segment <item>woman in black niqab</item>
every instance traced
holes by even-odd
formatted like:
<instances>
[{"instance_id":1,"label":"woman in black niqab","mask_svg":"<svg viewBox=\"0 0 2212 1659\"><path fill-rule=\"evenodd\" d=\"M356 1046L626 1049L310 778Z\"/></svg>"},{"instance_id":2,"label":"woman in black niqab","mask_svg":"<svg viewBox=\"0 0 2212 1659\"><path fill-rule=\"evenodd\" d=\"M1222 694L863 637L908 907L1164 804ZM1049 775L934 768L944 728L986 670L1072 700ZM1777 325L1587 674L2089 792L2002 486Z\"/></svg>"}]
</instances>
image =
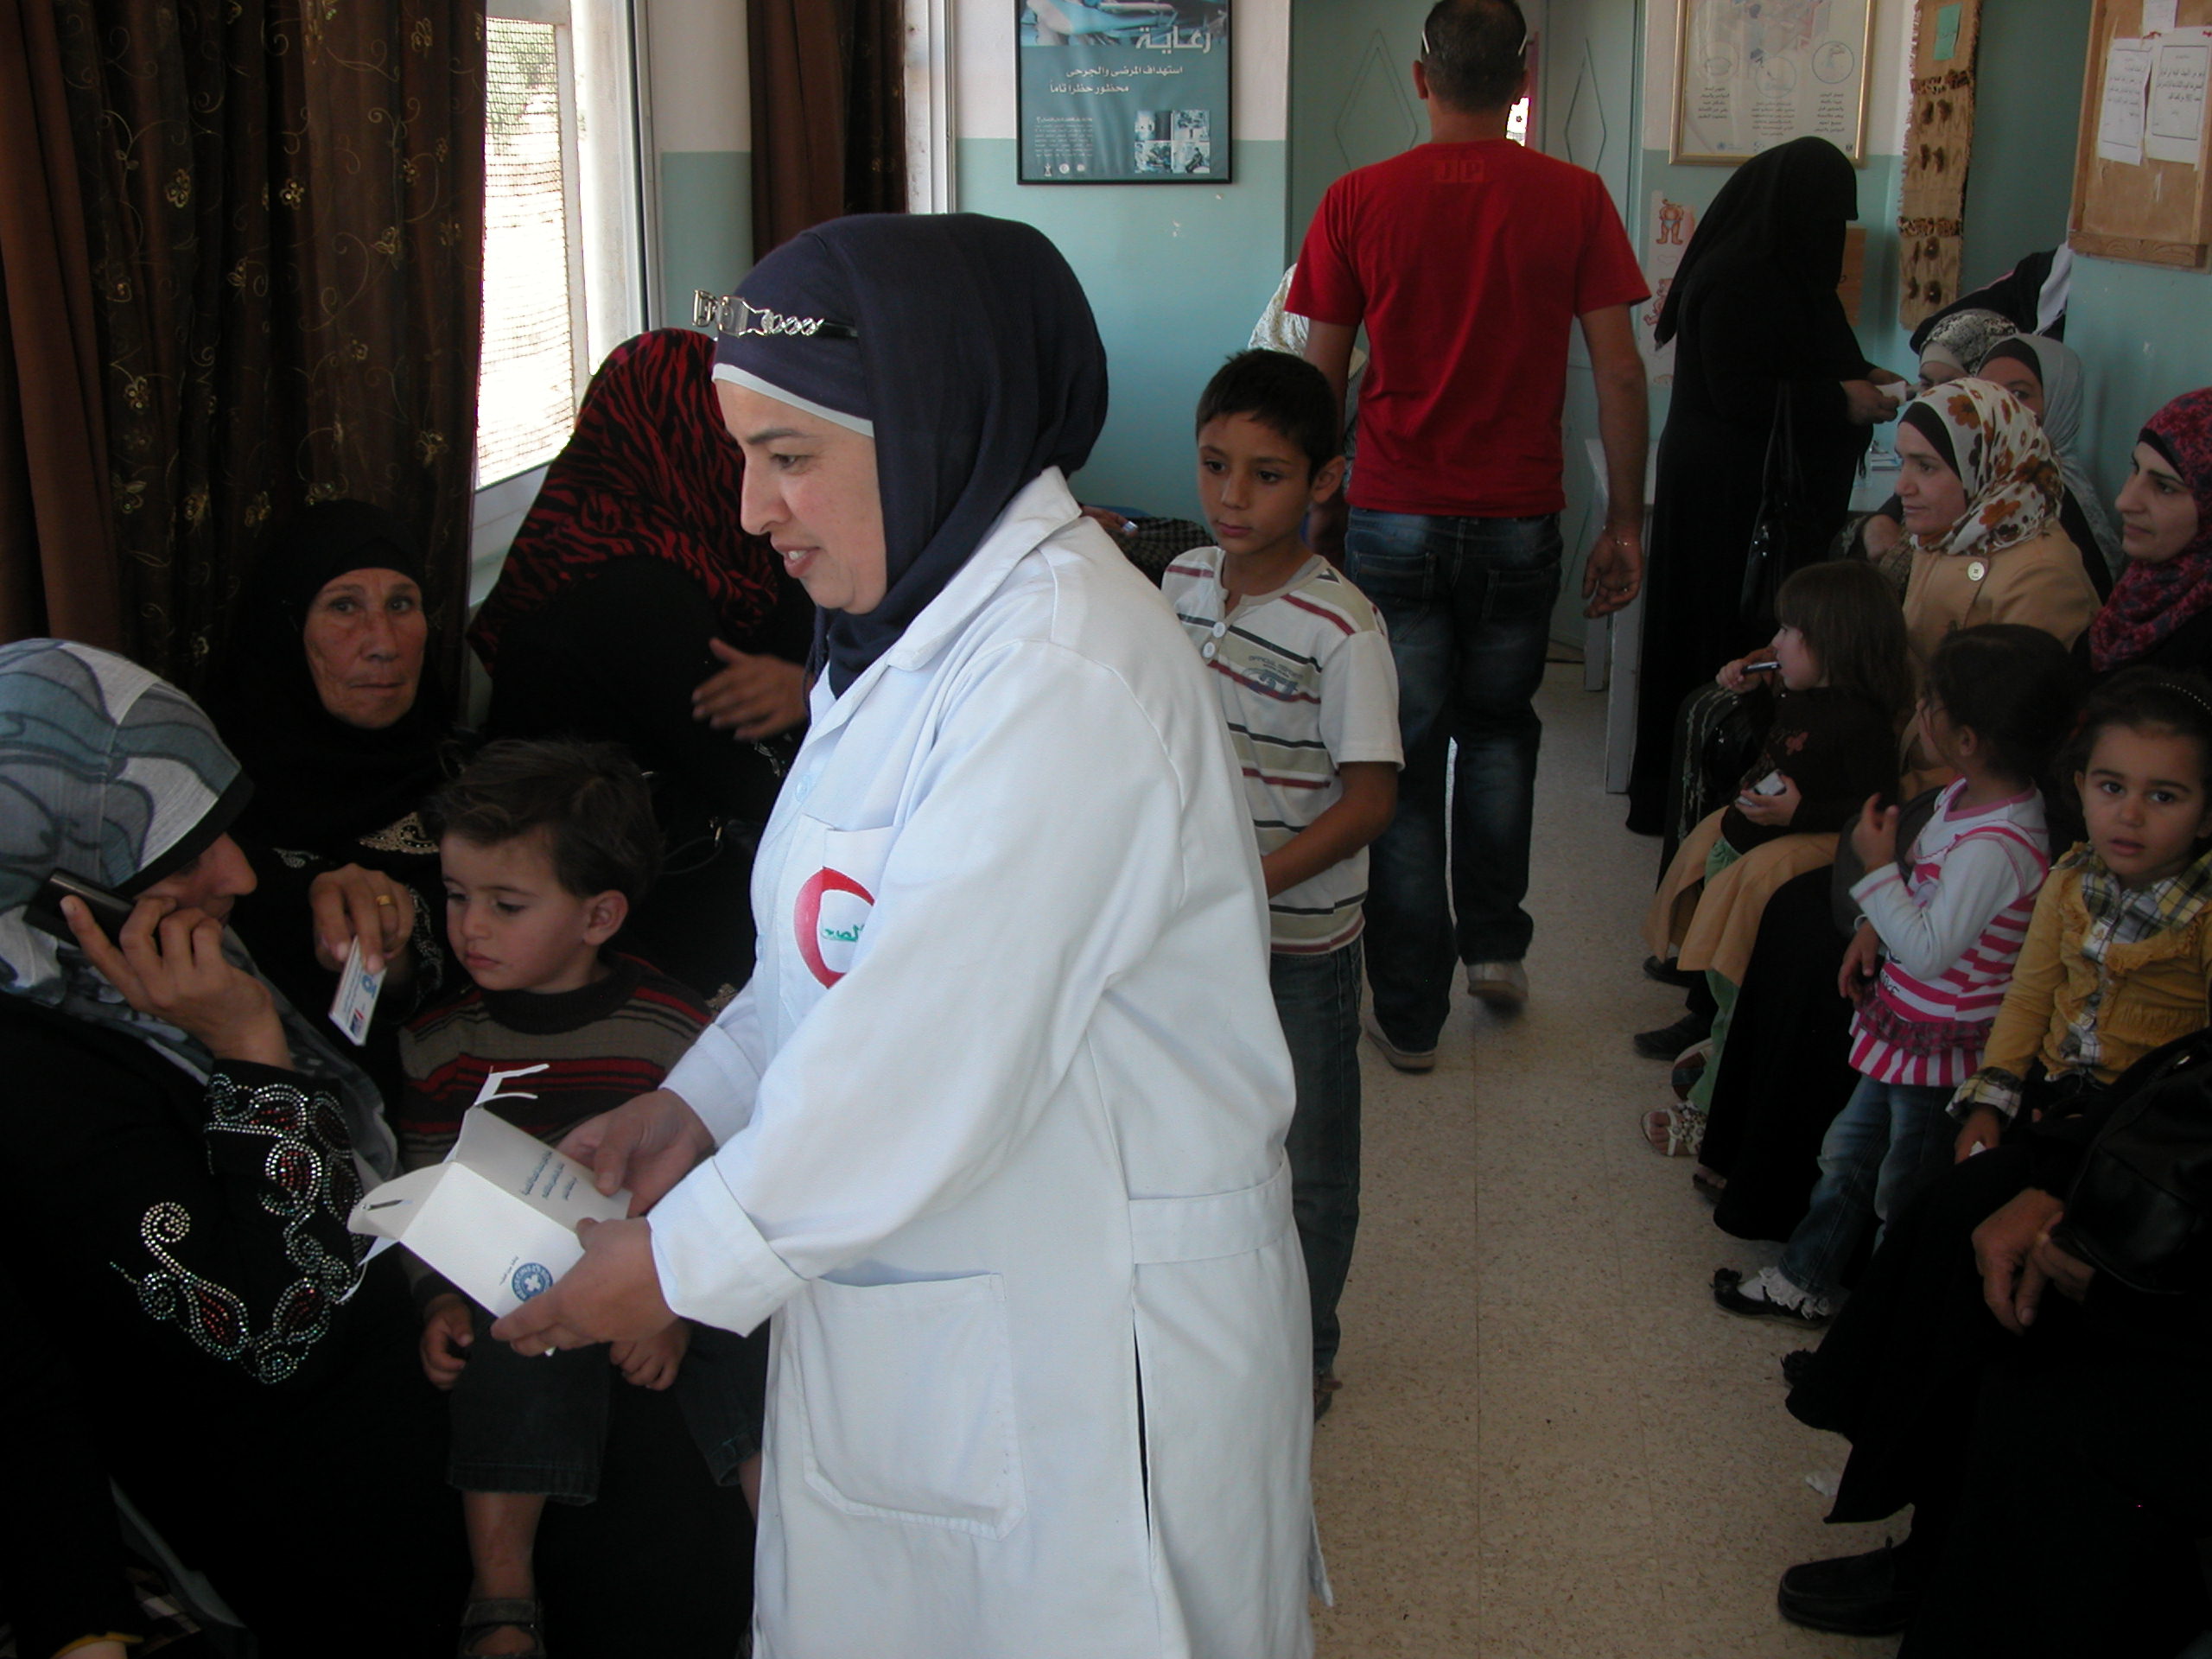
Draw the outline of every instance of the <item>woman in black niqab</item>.
<instances>
[{"instance_id":1,"label":"woman in black niqab","mask_svg":"<svg viewBox=\"0 0 2212 1659\"><path fill-rule=\"evenodd\" d=\"M1853 479L1870 439L1866 418L1886 403L1869 378L1881 373L1863 356L1840 296L1847 221L1857 216L1856 174L1847 156L1825 140L1806 137L1764 152L1740 166L1700 220L1661 309L1655 338L1676 346L1672 397L1660 442L1645 589L1636 753L1630 789L1630 828L1655 835L1665 830L1677 711L1684 697L1729 660L1764 641L1772 624L1741 613L1745 550L1758 514L1768 441L1786 395L1803 490L1794 551L1800 560L1815 556L1847 516Z\"/></svg>"}]
</instances>

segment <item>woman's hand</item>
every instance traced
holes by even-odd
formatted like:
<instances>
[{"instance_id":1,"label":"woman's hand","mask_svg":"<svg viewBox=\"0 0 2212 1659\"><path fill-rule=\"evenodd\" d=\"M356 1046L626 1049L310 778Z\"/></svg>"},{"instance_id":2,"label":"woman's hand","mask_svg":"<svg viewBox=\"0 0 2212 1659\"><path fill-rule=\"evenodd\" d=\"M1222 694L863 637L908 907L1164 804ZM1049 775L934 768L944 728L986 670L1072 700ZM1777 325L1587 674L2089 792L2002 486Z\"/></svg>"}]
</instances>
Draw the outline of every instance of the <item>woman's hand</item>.
<instances>
[{"instance_id":1,"label":"woman's hand","mask_svg":"<svg viewBox=\"0 0 2212 1659\"><path fill-rule=\"evenodd\" d=\"M1782 774L1782 789L1771 794L1761 794L1747 791L1737 798L1736 805L1748 821L1761 827L1785 827L1791 823L1802 798L1797 785L1785 774Z\"/></svg>"},{"instance_id":2,"label":"woman's hand","mask_svg":"<svg viewBox=\"0 0 2212 1659\"><path fill-rule=\"evenodd\" d=\"M2083 1301L2097 1269L2054 1243L2046 1229L2037 1240L2029 1259L2030 1268L2048 1281L2050 1286L2077 1304Z\"/></svg>"},{"instance_id":3,"label":"woman's hand","mask_svg":"<svg viewBox=\"0 0 2212 1659\"><path fill-rule=\"evenodd\" d=\"M632 1192L631 1216L641 1217L699 1162L714 1152L715 1143L703 1123L678 1094L664 1088L634 1097L618 1109L587 1121L563 1139L558 1151L593 1169L597 1191L609 1196L627 1184Z\"/></svg>"},{"instance_id":4,"label":"woman's hand","mask_svg":"<svg viewBox=\"0 0 2212 1659\"><path fill-rule=\"evenodd\" d=\"M1748 664L1770 659L1758 652L1726 664L1716 676L1716 683L1727 691L1738 694L1770 682L1773 677L1775 670L1764 670L1754 672L1747 671Z\"/></svg>"},{"instance_id":5,"label":"woman's hand","mask_svg":"<svg viewBox=\"0 0 2212 1659\"><path fill-rule=\"evenodd\" d=\"M467 1361L467 1350L474 1342L473 1319L467 1300L449 1291L434 1297L423 1310L424 1325L420 1344L420 1355L428 1380L439 1389L450 1389L457 1383Z\"/></svg>"},{"instance_id":6,"label":"woman's hand","mask_svg":"<svg viewBox=\"0 0 2212 1659\"><path fill-rule=\"evenodd\" d=\"M246 1061L289 1070L292 1061L269 988L261 980L232 964L222 954L223 923L197 909L176 909L170 899L142 897L115 941L109 941L80 899L63 899L60 909L86 957L133 1008L167 1021L200 1041L215 1058Z\"/></svg>"},{"instance_id":7,"label":"woman's hand","mask_svg":"<svg viewBox=\"0 0 2212 1659\"><path fill-rule=\"evenodd\" d=\"M708 640L710 652L727 666L703 681L692 693L693 716L745 741L771 737L802 722L807 716L804 671L799 665L772 656L742 652L717 638Z\"/></svg>"},{"instance_id":8,"label":"woman's hand","mask_svg":"<svg viewBox=\"0 0 2212 1659\"><path fill-rule=\"evenodd\" d=\"M1975 1261L1983 1280L1984 1301L2001 1325L2014 1335L2023 1335L2035 1319L2042 1293L2050 1276L2032 1260L2037 1249L2065 1213L2063 1199L2039 1189L2027 1188L1984 1221L1972 1234Z\"/></svg>"},{"instance_id":9,"label":"woman's hand","mask_svg":"<svg viewBox=\"0 0 2212 1659\"><path fill-rule=\"evenodd\" d=\"M382 971L388 963L397 968L411 958L409 945L416 911L413 896L408 887L390 875L353 863L317 875L309 889L317 960L328 971L342 969L353 939L360 939L365 966L371 972Z\"/></svg>"},{"instance_id":10,"label":"woman's hand","mask_svg":"<svg viewBox=\"0 0 2212 1659\"><path fill-rule=\"evenodd\" d=\"M1878 561L1886 556L1904 537L1903 523L1884 512L1875 512L1866 515L1860 525L1860 543L1868 561Z\"/></svg>"},{"instance_id":11,"label":"woman's hand","mask_svg":"<svg viewBox=\"0 0 2212 1659\"><path fill-rule=\"evenodd\" d=\"M1879 938L1871 923L1861 921L1847 950L1839 975L1838 987L1840 995L1855 1007L1862 1002L1879 970Z\"/></svg>"},{"instance_id":12,"label":"woman's hand","mask_svg":"<svg viewBox=\"0 0 2212 1659\"><path fill-rule=\"evenodd\" d=\"M1993 1106L1978 1106L1966 1115L1954 1143L1955 1163L1960 1163L1980 1152L1994 1148L2001 1139L2005 1125L2004 1116Z\"/></svg>"},{"instance_id":13,"label":"woman's hand","mask_svg":"<svg viewBox=\"0 0 2212 1659\"><path fill-rule=\"evenodd\" d=\"M585 1255L552 1287L495 1323L491 1333L525 1357L604 1342L638 1344L658 1336L677 1319L663 1298L651 1247L650 1222L641 1217L603 1224L588 1219L578 1225Z\"/></svg>"},{"instance_id":14,"label":"woman's hand","mask_svg":"<svg viewBox=\"0 0 2212 1659\"><path fill-rule=\"evenodd\" d=\"M1854 425L1869 426L1886 421L1893 416L1900 405L1900 399L1870 379L1854 378L1840 382L1846 400L1847 421Z\"/></svg>"},{"instance_id":15,"label":"woman's hand","mask_svg":"<svg viewBox=\"0 0 2212 1659\"><path fill-rule=\"evenodd\" d=\"M1859 819L1851 830L1851 846L1865 874L1872 874L1893 864L1897 855L1897 830L1902 810L1896 806L1882 809L1878 795L1871 795L1864 804Z\"/></svg>"}]
</instances>

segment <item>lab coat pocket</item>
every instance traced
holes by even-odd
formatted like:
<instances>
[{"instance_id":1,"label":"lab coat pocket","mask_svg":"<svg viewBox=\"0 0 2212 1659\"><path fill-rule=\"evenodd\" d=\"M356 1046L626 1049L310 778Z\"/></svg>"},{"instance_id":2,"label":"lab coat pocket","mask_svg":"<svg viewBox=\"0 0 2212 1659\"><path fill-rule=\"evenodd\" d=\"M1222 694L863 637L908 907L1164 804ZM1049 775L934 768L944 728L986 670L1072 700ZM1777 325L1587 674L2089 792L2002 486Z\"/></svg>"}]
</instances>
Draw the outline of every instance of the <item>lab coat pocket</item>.
<instances>
[{"instance_id":1,"label":"lab coat pocket","mask_svg":"<svg viewBox=\"0 0 2212 1659\"><path fill-rule=\"evenodd\" d=\"M779 1314L795 1365L803 1413L805 1478L822 1499L847 1514L939 1527L993 1539L1005 1537L1026 1515L1026 1494L1014 1406L1011 1351L1002 1278L988 1274L865 1287L817 1281Z\"/></svg>"}]
</instances>

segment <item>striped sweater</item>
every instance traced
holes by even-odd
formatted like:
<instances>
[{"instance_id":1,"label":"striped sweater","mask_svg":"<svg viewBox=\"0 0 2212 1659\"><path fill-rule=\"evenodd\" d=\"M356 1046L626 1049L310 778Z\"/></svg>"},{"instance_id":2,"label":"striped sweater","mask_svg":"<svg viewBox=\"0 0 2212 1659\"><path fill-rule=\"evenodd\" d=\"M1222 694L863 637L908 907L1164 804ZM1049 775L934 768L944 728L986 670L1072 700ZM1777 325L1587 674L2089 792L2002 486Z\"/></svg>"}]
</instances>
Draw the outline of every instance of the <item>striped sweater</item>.
<instances>
[{"instance_id":1,"label":"striped sweater","mask_svg":"<svg viewBox=\"0 0 2212 1659\"><path fill-rule=\"evenodd\" d=\"M656 1087L709 1020L708 1009L690 991L632 957L616 956L607 977L573 992L546 994L476 989L407 1022L398 1039L405 1084L397 1123L404 1166L412 1170L441 1161L456 1140L464 1112L480 1103L541 1140L554 1142L586 1119Z\"/></svg>"},{"instance_id":2,"label":"striped sweater","mask_svg":"<svg viewBox=\"0 0 2212 1659\"><path fill-rule=\"evenodd\" d=\"M1880 938L1885 959L1877 982L1852 1022L1850 1062L1855 1070L1879 1082L1953 1089L1974 1075L2009 983L2049 865L2042 798L2034 790L1966 813L1953 810L1966 785L1962 779L1949 785L1913 847L1910 878L1889 861L1855 884L1852 893Z\"/></svg>"}]
</instances>

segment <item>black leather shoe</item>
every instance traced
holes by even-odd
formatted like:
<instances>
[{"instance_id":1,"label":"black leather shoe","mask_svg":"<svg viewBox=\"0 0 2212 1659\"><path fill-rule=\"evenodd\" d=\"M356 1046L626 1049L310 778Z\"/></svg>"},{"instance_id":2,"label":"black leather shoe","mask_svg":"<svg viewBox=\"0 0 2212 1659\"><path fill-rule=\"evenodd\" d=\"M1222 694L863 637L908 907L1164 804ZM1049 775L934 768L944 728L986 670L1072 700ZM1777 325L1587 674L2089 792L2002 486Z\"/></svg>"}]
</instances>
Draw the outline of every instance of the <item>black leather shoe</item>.
<instances>
[{"instance_id":1,"label":"black leather shoe","mask_svg":"<svg viewBox=\"0 0 2212 1659\"><path fill-rule=\"evenodd\" d=\"M1785 1383L1793 1389L1807 1380L1815 1362L1815 1350L1800 1348L1783 1356L1780 1362L1781 1373Z\"/></svg>"},{"instance_id":2,"label":"black leather shoe","mask_svg":"<svg viewBox=\"0 0 2212 1659\"><path fill-rule=\"evenodd\" d=\"M1917 1608L1918 1585L1905 1583L1894 1548L1886 1544L1878 1549L1861 1554L1800 1564L1789 1568L1780 1579L1777 1606L1783 1618L1802 1626L1832 1633L1867 1636L1893 1635L1904 1630Z\"/></svg>"},{"instance_id":3,"label":"black leather shoe","mask_svg":"<svg viewBox=\"0 0 2212 1659\"><path fill-rule=\"evenodd\" d=\"M1661 983L1684 989L1692 988L1704 982L1704 975L1700 972L1680 969L1672 963L1654 956L1646 957L1642 965L1642 972L1649 978Z\"/></svg>"},{"instance_id":4,"label":"black leather shoe","mask_svg":"<svg viewBox=\"0 0 2212 1659\"><path fill-rule=\"evenodd\" d=\"M1694 1014L1688 1014L1670 1026L1634 1034L1632 1040L1635 1052L1643 1058L1670 1061L1694 1045L1704 1040L1711 1033L1711 1018Z\"/></svg>"}]
</instances>

